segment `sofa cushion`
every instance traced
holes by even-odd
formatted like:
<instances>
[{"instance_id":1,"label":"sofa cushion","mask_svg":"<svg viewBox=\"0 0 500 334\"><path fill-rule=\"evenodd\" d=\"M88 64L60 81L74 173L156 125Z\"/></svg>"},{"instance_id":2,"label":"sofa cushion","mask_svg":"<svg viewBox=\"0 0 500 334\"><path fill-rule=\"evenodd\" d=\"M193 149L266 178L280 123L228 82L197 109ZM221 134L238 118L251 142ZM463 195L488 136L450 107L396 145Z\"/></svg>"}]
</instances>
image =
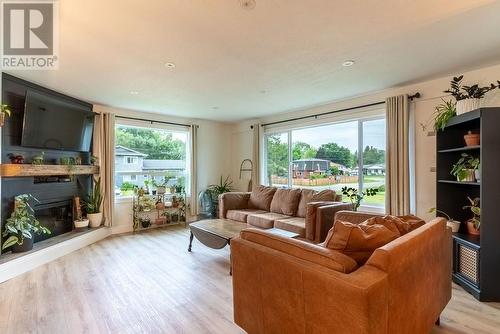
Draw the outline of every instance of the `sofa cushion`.
<instances>
[{"instance_id":1,"label":"sofa cushion","mask_svg":"<svg viewBox=\"0 0 500 334\"><path fill-rule=\"evenodd\" d=\"M252 214L248 215L247 219L247 223L250 225L260 228L266 229L271 228L273 228L275 220L280 219L290 218L290 217L282 214L267 212L269 213L256 214Z\"/></svg>"},{"instance_id":2,"label":"sofa cushion","mask_svg":"<svg viewBox=\"0 0 500 334\"><path fill-rule=\"evenodd\" d=\"M324 190L320 192L315 191L311 189L301 189L301 195L297 211L296 216L304 218L306 217L307 205L309 202L318 201L334 201L336 196L335 191L331 190Z\"/></svg>"},{"instance_id":3,"label":"sofa cushion","mask_svg":"<svg viewBox=\"0 0 500 334\"><path fill-rule=\"evenodd\" d=\"M250 196L248 203L248 208L253 209L257 209L266 211L270 211L271 202L276 191L276 187L270 187L259 185L254 187Z\"/></svg>"},{"instance_id":4,"label":"sofa cushion","mask_svg":"<svg viewBox=\"0 0 500 334\"><path fill-rule=\"evenodd\" d=\"M266 213L266 211L254 209L241 209L239 210L228 210L226 216L227 219L229 219L245 223L247 222L247 217L249 214L253 214Z\"/></svg>"},{"instance_id":5,"label":"sofa cushion","mask_svg":"<svg viewBox=\"0 0 500 334\"><path fill-rule=\"evenodd\" d=\"M276 190L276 191L271 202L270 211L276 213L284 214L289 216L293 216L296 214L301 194L301 190L297 188L291 189L280 188Z\"/></svg>"},{"instance_id":6,"label":"sofa cushion","mask_svg":"<svg viewBox=\"0 0 500 334\"><path fill-rule=\"evenodd\" d=\"M371 221L369 225L365 222L357 224L337 220L329 231L325 240L321 245L325 247L339 251L353 258L360 265L364 264L376 249L396 239L401 235L396 227L390 224L377 224Z\"/></svg>"},{"instance_id":7,"label":"sofa cushion","mask_svg":"<svg viewBox=\"0 0 500 334\"><path fill-rule=\"evenodd\" d=\"M399 231L398 232L402 235L412 231L419 227L423 226L425 223L425 221L413 215L399 216L392 216L388 215L383 217L378 216L367 219L364 223L368 225L379 224L383 225L390 229Z\"/></svg>"},{"instance_id":8,"label":"sofa cushion","mask_svg":"<svg viewBox=\"0 0 500 334\"><path fill-rule=\"evenodd\" d=\"M305 218L297 217L291 217L293 218L279 219L275 220L274 223L274 227L280 229L288 231L299 234L300 237L305 238L306 231L305 226Z\"/></svg>"}]
</instances>

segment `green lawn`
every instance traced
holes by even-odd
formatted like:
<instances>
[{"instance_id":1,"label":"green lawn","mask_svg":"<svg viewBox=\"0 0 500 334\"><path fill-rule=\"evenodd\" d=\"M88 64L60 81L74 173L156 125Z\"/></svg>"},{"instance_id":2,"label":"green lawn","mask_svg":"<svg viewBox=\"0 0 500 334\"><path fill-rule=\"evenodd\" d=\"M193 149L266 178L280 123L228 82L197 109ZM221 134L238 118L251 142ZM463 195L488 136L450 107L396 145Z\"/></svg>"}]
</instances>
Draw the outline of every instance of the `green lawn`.
<instances>
[{"instance_id":1,"label":"green lawn","mask_svg":"<svg viewBox=\"0 0 500 334\"><path fill-rule=\"evenodd\" d=\"M385 192L379 192L374 196L365 196L364 200L362 204L369 205L384 206L385 204Z\"/></svg>"}]
</instances>

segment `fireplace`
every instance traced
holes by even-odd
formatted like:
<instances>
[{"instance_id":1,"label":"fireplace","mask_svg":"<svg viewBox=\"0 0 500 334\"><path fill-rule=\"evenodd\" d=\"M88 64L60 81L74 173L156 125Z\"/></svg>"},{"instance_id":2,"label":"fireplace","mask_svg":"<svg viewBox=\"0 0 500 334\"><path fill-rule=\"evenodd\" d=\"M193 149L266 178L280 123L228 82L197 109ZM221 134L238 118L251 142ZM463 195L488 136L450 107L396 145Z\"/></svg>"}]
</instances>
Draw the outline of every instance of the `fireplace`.
<instances>
[{"instance_id":1,"label":"fireplace","mask_svg":"<svg viewBox=\"0 0 500 334\"><path fill-rule=\"evenodd\" d=\"M51 231L50 235L43 234L39 235L36 235L34 241L37 242L62 234L72 231L73 227L72 208L72 200L64 200L62 201L39 203L33 207L35 212L35 216L39 221L42 226L46 227Z\"/></svg>"}]
</instances>

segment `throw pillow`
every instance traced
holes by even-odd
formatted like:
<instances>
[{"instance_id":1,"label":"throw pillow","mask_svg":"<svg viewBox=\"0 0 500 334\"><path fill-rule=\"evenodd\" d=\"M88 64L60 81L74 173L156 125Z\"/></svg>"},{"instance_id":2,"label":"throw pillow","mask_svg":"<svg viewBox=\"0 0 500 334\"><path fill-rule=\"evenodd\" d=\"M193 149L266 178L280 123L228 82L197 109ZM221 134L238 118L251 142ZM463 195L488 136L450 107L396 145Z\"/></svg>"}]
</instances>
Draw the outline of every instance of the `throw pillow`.
<instances>
[{"instance_id":1,"label":"throw pillow","mask_svg":"<svg viewBox=\"0 0 500 334\"><path fill-rule=\"evenodd\" d=\"M276 190L276 191L273 197L270 208L271 212L285 214L283 215L293 216L296 214L299 201L301 194L301 190L296 188L297 189L288 189L280 188Z\"/></svg>"},{"instance_id":2,"label":"throw pillow","mask_svg":"<svg viewBox=\"0 0 500 334\"><path fill-rule=\"evenodd\" d=\"M248 206L251 209L257 209L266 211L270 211L271 202L276 191L276 187L270 187L259 185L254 187L251 194L249 199Z\"/></svg>"},{"instance_id":3,"label":"throw pillow","mask_svg":"<svg viewBox=\"0 0 500 334\"><path fill-rule=\"evenodd\" d=\"M403 235L414 230L415 229L425 224L425 221L417 217L412 215L400 216L394 216L388 215L383 217L374 217L367 220L364 223L368 225L379 224L383 225L392 230L397 229L401 235Z\"/></svg>"}]
</instances>

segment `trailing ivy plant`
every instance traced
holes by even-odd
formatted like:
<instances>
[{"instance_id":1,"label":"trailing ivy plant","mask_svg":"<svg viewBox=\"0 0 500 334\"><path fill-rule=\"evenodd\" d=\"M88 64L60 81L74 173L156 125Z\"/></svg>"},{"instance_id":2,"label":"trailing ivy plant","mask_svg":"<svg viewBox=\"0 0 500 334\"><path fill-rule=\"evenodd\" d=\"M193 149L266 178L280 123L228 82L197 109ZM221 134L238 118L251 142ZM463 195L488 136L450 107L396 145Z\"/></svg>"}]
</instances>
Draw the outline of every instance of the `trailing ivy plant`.
<instances>
[{"instance_id":1,"label":"trailing ivy plant","mask_svg":"<svg viewBox=\"0 0 500 334\"><path fill-rule=\"evenodd\" d=\"M426 131L430 123L434 121L433 127L435 131L439 130L443 131L449 121L452 117L456 116L456 103L451 100L447 101L442 98L442 103L435 107L435 110L432 117L425 123L420 123L423 131Z\"/></svg>"},{"instance_id":2,"label":"trailing ivy plant","mask_svg":"<svg viewBox=\"0 0 500 334\"><path fill-rule=\"evenodd\" d=\"M38 200L30 194L23 194L15 197L14 209L10 217L6 220L5 229L3 233L3 237L9 236L2 246L2 250L7 248L16 244L21 245L23 244L25 238L33 239L34 233L39 234L43 233L46 234L50 234L51 232L48 228L41 226L39 222L34 215L34 211L28 202L33 201L38 202Z\"/></svg>"},{"instance_id":3,"label":"trailing ivy plant","mask_svg":"<svg viewBox=\"0 0 500 334\"><path fill-rule=\"evenodd\" d=\"M452 95L458 101L470 98L477 98L479 99L484 97L486 93L490 91L495 89L500 88L500 80L497 80L497 84L493 83L487 86L480 86L476 84L470 86L462 84L463 75L457 77L453 77L450 84L450 88L444 91L444 92Z\"/></svg>"},{"instance_id":4,"label":"trailing ivy plant","mask_svg":"<svg viewBox=\"0 0 500 334\"><path fill-rule=\"evenodd\" d=\"M360 193L359 193L358 189L350 187L343 187L341 190L343 195L347 196L351 202L353 206L353 211L357 211L361 204L361 202L365 196L373 196L377 194L379 190L376 188L368 188Z\"/></svg>"}]
</instances>

